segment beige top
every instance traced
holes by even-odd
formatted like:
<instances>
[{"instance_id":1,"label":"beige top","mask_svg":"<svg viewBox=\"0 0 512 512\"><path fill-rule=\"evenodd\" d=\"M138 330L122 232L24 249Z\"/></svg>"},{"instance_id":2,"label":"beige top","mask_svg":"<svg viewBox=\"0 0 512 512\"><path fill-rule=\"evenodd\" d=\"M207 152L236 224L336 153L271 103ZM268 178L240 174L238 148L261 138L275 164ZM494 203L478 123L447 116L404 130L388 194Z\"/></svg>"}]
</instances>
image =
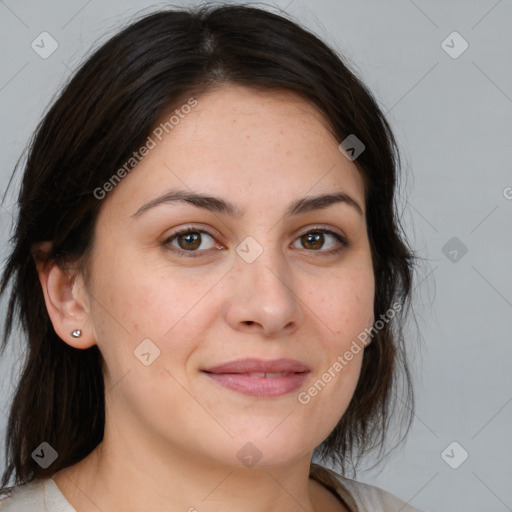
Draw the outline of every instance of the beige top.
<instances>
[{"instance_id":1,"label":"beige top","mask_svg":"<svg viewBox=\"0 0 512 512\"><path fill-rule=\"evenodd\" d=\"M325 467L312 463L310 469L310 477L321 483L335 494L351 512L422 512L384 490L378 487L346 478Z\"/></svg>"},{"instance_id":2,"label":"beige top","mask_svg":"<svg viewBox=\"0 0 512 512\"><path fill-rule=\"evenodd\" d=\"M351 512L421 512L414 508L391 494L377 487L343 477L328 468L312 463L310 470L310 477L318 481L332 491ZM9 492L0 496L0 512L77 512L66 499L53 479L48 478L30 482L26 484L9 488Z\"/></svg>"}]
</instances>

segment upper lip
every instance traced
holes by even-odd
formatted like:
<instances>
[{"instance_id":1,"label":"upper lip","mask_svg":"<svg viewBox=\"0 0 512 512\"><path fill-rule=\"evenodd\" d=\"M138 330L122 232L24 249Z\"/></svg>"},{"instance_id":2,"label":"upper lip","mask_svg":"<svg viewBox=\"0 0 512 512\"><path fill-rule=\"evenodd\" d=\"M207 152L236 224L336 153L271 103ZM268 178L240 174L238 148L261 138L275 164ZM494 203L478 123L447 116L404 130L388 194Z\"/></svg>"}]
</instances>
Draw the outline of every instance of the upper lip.
<instances>
[{"instance_id":1,"label":"upper lip","mask_svg":"<svg viewBox=\"0 0 512 512\"><path fill-rule=\"evenodd\" d=\"M232 373L236 374L257 373L299 373L311 371L308 366L296 360L283 358L281 359L265 360L254 358L249 358L245 359L241 359L204 369L203 371L214 373Z\"/></svg>"}]
</instances>

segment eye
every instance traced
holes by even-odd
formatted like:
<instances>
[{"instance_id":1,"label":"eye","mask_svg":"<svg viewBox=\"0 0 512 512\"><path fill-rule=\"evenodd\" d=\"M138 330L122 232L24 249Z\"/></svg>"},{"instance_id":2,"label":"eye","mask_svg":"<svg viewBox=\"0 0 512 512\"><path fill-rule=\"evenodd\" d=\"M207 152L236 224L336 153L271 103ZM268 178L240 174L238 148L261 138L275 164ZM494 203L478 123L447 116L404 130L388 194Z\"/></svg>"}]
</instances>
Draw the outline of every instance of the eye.
<instances>
[{"instance_id":1,"label":"eye","mask_svg":"<svg viewBox=\"0 0 512 512\"><path fill-rule=\"evenodd\" d=\"M199 256L198 252L204 252L196 250L202 245L203 234L215 241L212 235L206 231L188 227L190 228L185 228L174 233L163 242L165 246L171 245L171 250L175 252L180 256L193 257ZM208 247L202 249L204 250L212 249L217 244L213 243ZM175 240L179 246L172 245Z\"/></svg>"},{"instance_id":2,"label":"eye","mask_svg":"<svg viewBox=\"0 0 512 512\"><path fill-rule=\"evenodd\" d=\"M348 247L349 243L345 237L333 231L324 228L311 229L299 236L297 241L300 242L303 248L307 249L311 248L313 252L319 252L323 255L327 255L337 253ZM327 250L320 250L325 244L326 235L335 241L330 243L330 248Z\"/></svg>"},{"instance_id":3,"label":"eye","mask_svg":"<svg viewBox=\"0 0 512 512\"><path fill-rule=\"evenodd\" d=\"M201 253L206 252L214 248L223 249L224 246L217 244L212 234L204 230L191 227L187 227L177 231L164 240L163 245L171 251L175 253L179 256L190 257L196 257L201 256ZM343 236L333 231L323 228L315 228L307 231L300 235L295 243L300 242L303 249L310 250L307 252L317 252L321 255L330 255L340 252L349 246L347 239ZM200 248L203 244L203 237L205 236L211 239L209 246ZM327 250L320 250L325 244L326 237L332 239Z\"/></svg>"}]
</instances>

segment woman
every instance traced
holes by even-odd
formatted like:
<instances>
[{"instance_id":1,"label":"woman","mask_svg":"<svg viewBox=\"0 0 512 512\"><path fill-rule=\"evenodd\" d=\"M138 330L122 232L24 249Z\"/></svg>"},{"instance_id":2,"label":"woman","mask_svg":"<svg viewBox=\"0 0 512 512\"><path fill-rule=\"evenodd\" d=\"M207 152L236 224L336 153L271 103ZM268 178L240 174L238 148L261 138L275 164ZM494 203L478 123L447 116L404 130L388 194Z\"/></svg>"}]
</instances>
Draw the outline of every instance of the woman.
<instances>
[{"instance_id":1,"label":"woman","mask_svg":"<svg viewBox=\"0 0 512 512\"><path fill-rule=\"evenodd\" d=\"M398 158L392 132L368 90L325 44L287 18L244 5L153 13L124 29L93 54L77 72L41 122L31 146L19 198L20 211L11 254L4 269L1 292L13 281L3 345L18 314L29 341L26 363L13 400L7 434L7 467L0 510L97 511L137 510L196 511L416 511L384 490L342 476L366 453L383 448L392 414L410 426L413 403L401 329L411 287L413 255L401 233L393 205ZM404 376L405 409L396 411L395 386ZM339 466L340 474L311 461L313 455ZM12 475L16 486L7 487Z\"/></svg>"}]
</instances>

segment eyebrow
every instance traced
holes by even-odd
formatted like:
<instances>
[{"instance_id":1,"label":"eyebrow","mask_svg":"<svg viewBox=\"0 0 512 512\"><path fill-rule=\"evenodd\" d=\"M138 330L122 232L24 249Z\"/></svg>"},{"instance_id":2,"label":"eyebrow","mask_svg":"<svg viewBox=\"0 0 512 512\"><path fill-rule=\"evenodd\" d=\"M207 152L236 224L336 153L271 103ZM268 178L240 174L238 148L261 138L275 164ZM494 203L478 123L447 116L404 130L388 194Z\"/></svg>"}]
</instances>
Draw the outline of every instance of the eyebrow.
<instances>
[{"instance_id":1,"label":"eyebrow","mask_svg":"<svg viewBox=\"0 0 512 512\"><path fill-rule=\"evenodd\" d=\"M241 218L246 211L237 205L224 199L200 193L181 190L173 190L153 199L139 208L131 217L138 217L149 210L157 206L164 204L171 204L177 202L185 202L206 210L222 214L231 216L235 218ZM294 201L290 204L285 213L284 217L286 218L312 211L324 209L336 204L340 203L348 205L355 209L362 216L364 216L363 210L357 202L349 195L341 190L335 193L313 196L307 196Z\"/></svg>"}]
</instances>

